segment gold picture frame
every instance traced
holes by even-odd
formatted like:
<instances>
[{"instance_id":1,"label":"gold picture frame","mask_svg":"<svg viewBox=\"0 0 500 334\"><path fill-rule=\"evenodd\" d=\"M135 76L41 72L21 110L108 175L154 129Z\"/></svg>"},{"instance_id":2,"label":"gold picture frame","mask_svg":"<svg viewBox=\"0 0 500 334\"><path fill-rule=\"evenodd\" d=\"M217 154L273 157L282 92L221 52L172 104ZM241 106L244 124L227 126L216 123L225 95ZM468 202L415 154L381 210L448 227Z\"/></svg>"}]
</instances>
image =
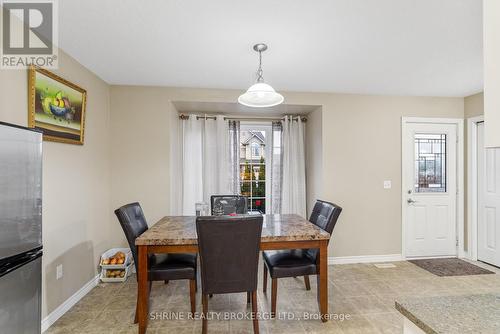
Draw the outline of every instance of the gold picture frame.
<instances>
[{"instance_id":1,"label":"gold picture frame","mask_svg":"<svg viewBox=\"0 0 500 334\"><path fill-rule=\"evenodd\" d=\"M83 145L84 141L85 116L86 108L86 98L87 94L86 90L70 82L47 70L32 65L28 71L29 99L28 127L40 129L43 133L43 140L72 144Z\"/></svg>"}]
</instances>

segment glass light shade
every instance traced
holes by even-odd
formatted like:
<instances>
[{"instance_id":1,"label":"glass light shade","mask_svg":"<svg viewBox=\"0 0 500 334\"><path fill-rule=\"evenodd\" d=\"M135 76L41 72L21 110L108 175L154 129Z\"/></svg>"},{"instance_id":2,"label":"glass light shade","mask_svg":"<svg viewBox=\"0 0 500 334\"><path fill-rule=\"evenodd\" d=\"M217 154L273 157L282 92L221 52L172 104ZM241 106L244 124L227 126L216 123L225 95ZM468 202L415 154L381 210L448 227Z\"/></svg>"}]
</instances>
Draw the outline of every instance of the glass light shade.
<instances>
[{"instance_id":1,"label":"glass light shade","mask_svg":"<svg viewBox=\"0 0 500 334\"><path fill-rule=\"evenodd\" d=\"M238 101L241 104L250 107L255 107L259 108L268 107L274 106L280 104L284 101L284 97L280 94L275 91L271 86L267 84L262 82L258 82L250 87L245 93L239 96Z\"/></svg>"}]
</instances>

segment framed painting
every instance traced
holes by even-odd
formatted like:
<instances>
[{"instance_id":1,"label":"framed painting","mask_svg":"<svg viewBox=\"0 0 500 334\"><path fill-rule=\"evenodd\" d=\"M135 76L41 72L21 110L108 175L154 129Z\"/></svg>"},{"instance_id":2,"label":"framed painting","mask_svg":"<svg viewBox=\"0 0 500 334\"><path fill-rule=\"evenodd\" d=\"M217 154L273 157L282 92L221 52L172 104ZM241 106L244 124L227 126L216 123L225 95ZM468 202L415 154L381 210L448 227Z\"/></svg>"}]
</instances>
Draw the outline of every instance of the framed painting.
<instances>
[{"instance_id":1,"label":"framed painting","mask_svg":"<svg viewBox=\"0 0 500 334\"><path fill-rule=\"evenodd\" d=\"M40 129L43 133L44 140L73 144L83 145L84 139L85 112L86 102L86 90L60 77L49 71L36 67L30 67L29 72L29 112L28 123L30 127Z\"/></svg>"}]
</instances>

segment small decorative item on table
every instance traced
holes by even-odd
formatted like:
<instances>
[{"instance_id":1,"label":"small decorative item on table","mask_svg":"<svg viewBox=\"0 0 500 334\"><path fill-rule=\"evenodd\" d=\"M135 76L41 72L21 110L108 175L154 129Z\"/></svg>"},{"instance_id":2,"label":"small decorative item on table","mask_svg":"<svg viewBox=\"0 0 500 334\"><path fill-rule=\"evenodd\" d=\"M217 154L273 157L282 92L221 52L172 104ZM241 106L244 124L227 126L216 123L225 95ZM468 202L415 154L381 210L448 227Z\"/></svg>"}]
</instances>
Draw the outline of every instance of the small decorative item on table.
<instances>
[{"instance_id":1,"label":"small decorative item on table","mask_svg":"<svg viewBox=\"0 0 500 334\"><path fill-rule=\"evenodd\" d=\"M205 202L196 202L195 204L195 208L196 216L206 216L210 215L209 210L208 204Z\"/></svg>"}]
</instances>

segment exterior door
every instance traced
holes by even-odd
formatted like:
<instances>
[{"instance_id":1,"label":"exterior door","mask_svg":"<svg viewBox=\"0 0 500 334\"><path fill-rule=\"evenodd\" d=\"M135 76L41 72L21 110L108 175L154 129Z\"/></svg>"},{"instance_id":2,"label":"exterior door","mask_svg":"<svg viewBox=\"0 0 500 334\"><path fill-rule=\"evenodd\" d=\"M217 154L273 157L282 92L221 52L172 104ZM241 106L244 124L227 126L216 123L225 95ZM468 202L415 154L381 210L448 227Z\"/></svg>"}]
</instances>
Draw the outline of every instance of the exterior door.
<instances>
[{"instance_id":1,"label":"exterior door","mask_svg":"<svg viewBox=\"0 0 500 334\"><path fill-rule=\"evenodd\" d=\"M478 240L478 260L500 267L500 149L494 148L484 148L484 123L479 123L477 129L477 150L478 160L477 164L478 174L478 228L477 232Z\"/></svg>"},{"instance_id":2,"label":"exterior door","mask_svg":"<svg viewBox=\"0 0 500 334\"><path fill-rule=\"evenodd\" d=\"M403 158L402 167L403 171L402 190L404 229L404 244L406 257L428 257L451 256L457 255L457 213L457 124L419 123L405 123L402 140Z\"/></svg>"}]
</instances>

